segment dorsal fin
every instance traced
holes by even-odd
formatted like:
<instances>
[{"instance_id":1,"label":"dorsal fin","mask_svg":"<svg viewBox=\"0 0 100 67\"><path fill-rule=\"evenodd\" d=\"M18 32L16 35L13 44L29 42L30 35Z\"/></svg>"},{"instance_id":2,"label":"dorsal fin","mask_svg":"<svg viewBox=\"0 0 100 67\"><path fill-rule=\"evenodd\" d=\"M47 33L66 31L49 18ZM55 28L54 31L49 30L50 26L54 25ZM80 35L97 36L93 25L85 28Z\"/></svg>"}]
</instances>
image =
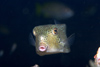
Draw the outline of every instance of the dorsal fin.
<instances>
[{"instance_id":1,"label":"dorsal fin","mask_svg":"<svg viewBox=\"0 0 100 67\"><path fill-rule=\"evenodd\" d=\"M57 24L61 24L59 22L54 19L54 23Z\"/></svg>"}]
</instances>

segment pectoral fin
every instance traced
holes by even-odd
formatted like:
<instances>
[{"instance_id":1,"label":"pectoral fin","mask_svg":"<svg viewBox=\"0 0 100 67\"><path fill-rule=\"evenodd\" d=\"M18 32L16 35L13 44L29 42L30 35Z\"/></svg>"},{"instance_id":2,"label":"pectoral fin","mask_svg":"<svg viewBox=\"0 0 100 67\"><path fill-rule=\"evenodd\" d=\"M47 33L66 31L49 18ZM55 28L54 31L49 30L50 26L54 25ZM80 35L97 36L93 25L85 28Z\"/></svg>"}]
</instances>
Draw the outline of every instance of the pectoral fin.
<instances>
[{"instance_id":1,"label":"pectoral fin","mask_svg":"<svg viewBox=\"0 0 100 67\"><path fill-rule=\"evenodd\" d=\"M73 43L75 39L75 33L70 36L68 38L64 47L64 53L69 53L70 51L70 47Z\"/></svg>"},{"instance_id":2,"label":"pectoral fin","mask_svg":"<svg viewBox=\"0 0 100 67\"><path fill-rule=\"evenodd\" d=\"M35 46L35 41L31 33L29 35L29 43L34 46Z\"/></svg>"},{"instance_id":3,"label":"pectoral fin","mask_svg":"<svg viewBox=\"0 0 100 67\"><path fill-rule=\"evenodd\" d=\"M65 45L63 53L64 52L65 53L69 53L70 51L70 47L66 46Z\"/></svg>"},{"instance_id":4,"label":"pectoral fin","mask_svg":"<svg viewBox=\"0 0 100 67\"><path fill-rule=\"evenodd\" d=\"M70 46L72 45L75 39L75 33L74 33L68 37L67 41Z\"/></svg>"}]
</instances>

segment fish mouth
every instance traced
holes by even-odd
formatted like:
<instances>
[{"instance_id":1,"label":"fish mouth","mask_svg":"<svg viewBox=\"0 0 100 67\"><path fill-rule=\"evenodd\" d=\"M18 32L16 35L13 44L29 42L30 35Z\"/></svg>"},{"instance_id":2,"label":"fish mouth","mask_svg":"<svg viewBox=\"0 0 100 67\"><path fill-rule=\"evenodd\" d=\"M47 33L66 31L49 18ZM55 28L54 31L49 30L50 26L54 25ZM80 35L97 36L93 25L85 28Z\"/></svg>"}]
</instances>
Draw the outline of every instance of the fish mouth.
<instances>
[{"instance_id":1,"label":"fish mouth","mask_svg":"<svg viewBox=\"0 0 100 67\"><path fill-rule=\"evenodd\" d=\"M42 53L43 52L47 50L47 47L43 46L40 46L39 49Z\"/></svg>"},{"instance_id":2,"label":"fish mouth","mask_svg":"<svg viewBox=\"0 0 100 67\"><path fill-rule=\"evenodd\" d=\"M98 59L98 64L100 67L100 59Z\"/></svg>"},{"instance_id":3,"label":"fish mouth","mask_svg":"<svg viewBox=\"0 0 100 67\"><path fill-rule=\"evenodd\" d=\"M41 43L39 47L39 51L44 52L48 49L47 48L46 44L42 43Z\"/></svg>"}]
</instances>

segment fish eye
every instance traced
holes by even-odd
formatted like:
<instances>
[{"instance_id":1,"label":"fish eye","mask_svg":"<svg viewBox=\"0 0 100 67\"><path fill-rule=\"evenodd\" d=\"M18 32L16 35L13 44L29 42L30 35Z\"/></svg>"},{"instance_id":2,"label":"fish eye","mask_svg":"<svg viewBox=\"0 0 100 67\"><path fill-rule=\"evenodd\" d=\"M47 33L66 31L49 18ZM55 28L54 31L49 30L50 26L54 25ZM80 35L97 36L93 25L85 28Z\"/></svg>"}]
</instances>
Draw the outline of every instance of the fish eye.
<instances>
[{"instance_id":1,"label":"fish eye","mask_svg":"<svg viewBox=\"0 0 100 67\"><path fill-rule=\"evenodd\" d=\"M57 28L54 28L53 30L53 34L57 34Z\"/></svg>"}]
</instances>

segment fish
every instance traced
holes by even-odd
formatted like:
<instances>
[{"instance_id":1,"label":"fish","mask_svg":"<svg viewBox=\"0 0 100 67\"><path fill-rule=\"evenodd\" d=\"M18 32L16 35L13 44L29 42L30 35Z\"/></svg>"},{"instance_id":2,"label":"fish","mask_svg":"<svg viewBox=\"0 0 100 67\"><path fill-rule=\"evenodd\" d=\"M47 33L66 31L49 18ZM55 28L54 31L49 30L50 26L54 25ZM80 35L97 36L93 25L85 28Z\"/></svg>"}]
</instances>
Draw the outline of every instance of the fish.
<instances>
[{"instance_id":1,"label":"fish","mask_svg":"<svg viewBox=\"0 0 100 67\"><path fill-rule=\"evenodd\" d=\"M100 67L100 46L97 51L97 54L94 56L95 62L96 67Z\"/></svg>"},{"instance_id":2,"label":"fish","mask_svg":"<svg viewBox=\"0 0 100 67\"><path fill-rule=\"evenodd\" d=\"M34 27L32 32L35 37L35 39L33 39L34 45L36 47L35 50L36 48L36 53L41 56L53 54L62 53L69 53L70 51L70 47L72 43L71 44L71 40L73 42L75 37L75 33L70 36L67 38L66 33L66 24L49 24L45 25L42 25Z\"/></svg>"},{"instance_id":3,"label":"fish","mask_svg":"<svg viewBox=\"0 0 100 67\"><path fill-rule=\"evenodd\" d=\"M42 15L46 18L52 18L58 20L67 19L73 16L74 15L74 11L68 7L61 3L51 2L49 3L45 3L42 5L41 5L37 3L36 4L36 13L38 16Z\"/></svg>"}]
</instances>

